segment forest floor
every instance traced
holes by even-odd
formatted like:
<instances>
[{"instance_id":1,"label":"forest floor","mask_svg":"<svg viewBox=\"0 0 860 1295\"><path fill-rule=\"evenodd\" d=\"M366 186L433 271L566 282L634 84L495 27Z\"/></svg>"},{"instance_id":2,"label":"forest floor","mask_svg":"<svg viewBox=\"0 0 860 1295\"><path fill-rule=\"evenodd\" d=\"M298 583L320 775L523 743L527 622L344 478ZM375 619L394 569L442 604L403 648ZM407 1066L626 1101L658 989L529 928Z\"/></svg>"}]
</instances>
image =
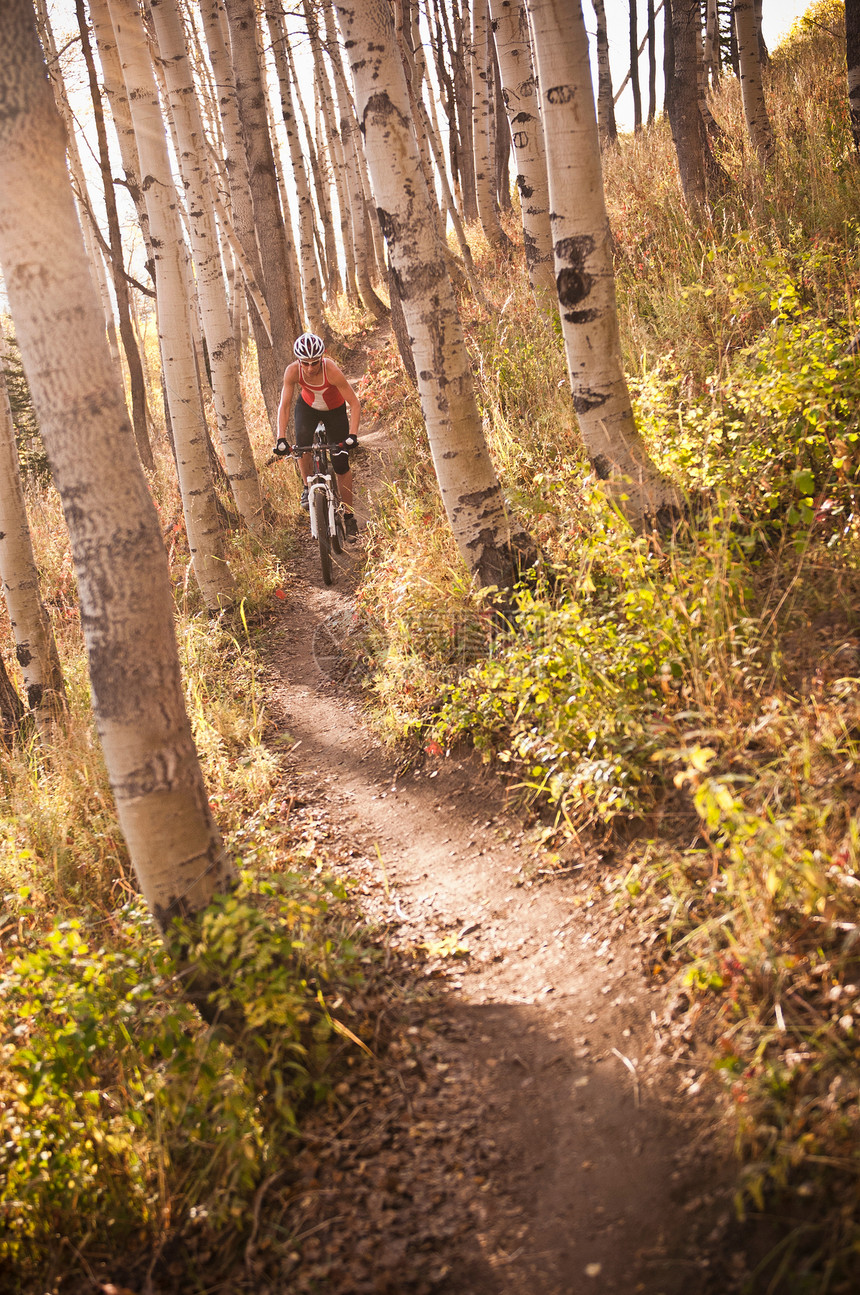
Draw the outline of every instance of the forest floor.
<instances>
[{"instance_id":1,"label":"forest floor","mask_svg":"<svg viewBox=\"0 0 860 1295\"><path fill-rule=\"evenodd\" d=\"M605 890L606 861L586 844L552 859L540 841L542 824L519 810L502 782L471 752L427 754L404 770L366 723L361 690L349 683L347 635L362 561L362 539L337 560L333 586L322 584L316 551L300 520L297 558L267 664L271 738L284 751L284 792L293 826L309 854L320 851L353 886L357 908L384 938L390 1002L374 1062L358 1052L336 1092L340 1110L312 1116L291 1182L276 1191L292 1246L286 1272L291 1290L348 1293L427 1291L552 1295L584 1291L675 1295L740 1290L752 1262L734 1220L731 1140L708 1080L708 1060L680 1017L667 986L649 970L640 933L630 927ZM388 468L392 451L384 427L365 428L356 462L357 512ZM273 1272L251 1242L245 1259L265 1292Z\"/></svg>"}]
</instances>

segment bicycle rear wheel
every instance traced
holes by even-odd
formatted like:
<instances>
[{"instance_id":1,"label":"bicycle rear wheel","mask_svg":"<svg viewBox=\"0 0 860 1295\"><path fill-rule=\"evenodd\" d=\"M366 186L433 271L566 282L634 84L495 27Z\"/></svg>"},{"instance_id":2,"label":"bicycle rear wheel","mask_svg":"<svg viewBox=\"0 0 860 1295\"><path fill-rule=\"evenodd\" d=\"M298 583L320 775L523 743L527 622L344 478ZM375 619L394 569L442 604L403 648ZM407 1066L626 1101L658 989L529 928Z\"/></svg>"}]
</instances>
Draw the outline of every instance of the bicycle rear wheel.
<instances>
[{"instance_id":1,"label":"bicycle rear wheel","mask_svg":"<svg viewBox=\"0 0 860 1295\"><path fill-rule=\"evenodd\" d=\"M313 505L323 580L326 585L330 585L332 581L331 554L331 546L329 530L328 501L325 491L321 489L316 489L313 494Z\"/></svg>"}]
</instances>

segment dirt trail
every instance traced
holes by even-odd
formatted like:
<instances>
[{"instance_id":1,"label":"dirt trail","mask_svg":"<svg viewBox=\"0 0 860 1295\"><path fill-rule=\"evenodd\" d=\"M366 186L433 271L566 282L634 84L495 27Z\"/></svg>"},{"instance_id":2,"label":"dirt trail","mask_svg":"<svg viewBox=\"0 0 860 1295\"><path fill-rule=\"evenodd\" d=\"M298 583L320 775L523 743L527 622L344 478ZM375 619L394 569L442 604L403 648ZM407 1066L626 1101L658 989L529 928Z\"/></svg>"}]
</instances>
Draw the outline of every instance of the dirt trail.
<instances>
[{"instance_id":1,"label":"dirt trail","mask_svg":"<svg viewBox=\"0 0 860 1295\"><path fill-rule=\"evenodd\" d=\"M370 1135L332 1157L328 1172L315 1161L308 1181L331 1198L327 1214L306 1198L309 1233L319 1230L319 1248L297 1254L296 1290L443 1290L468 1295L489 1291L544 1295L568 1292L641 1292L650 1295L732 1290L725 1261L729 1175L695 1097L699 1071L692 1040L675 1038L660 987L648 981L630 934L603 892L600 859L574 855L561 875L548 879L532 834L505 805L502 785L472 758L434 758L400 776L362 719L360 699L330 679L332 641L349 610L361 560L361 542L339 559L334 586L325 588L309 537L304 545L273 657L270 705L280 731L290 735L292 773L310 788L311 813L352 852L348 870L360 880L362 907L387 926L396 949L449 942L468 947L468 956L431 959L425 970L442 975L440 991L414 1028L421 1082L413 1091L405 1070L387 1084L409 1127L408 1138L393 1113L376 1143ZM350 1245L366 1252L360 1279L353 1268L330 1266L337 1218L352 1209ZM384 468L386 437L377 431L365 435L356 473L360 494ZM374 1150L391 1171L373 1190L344 1205L358 1174L374 1176Z\"/></svg>"}]
</instances>

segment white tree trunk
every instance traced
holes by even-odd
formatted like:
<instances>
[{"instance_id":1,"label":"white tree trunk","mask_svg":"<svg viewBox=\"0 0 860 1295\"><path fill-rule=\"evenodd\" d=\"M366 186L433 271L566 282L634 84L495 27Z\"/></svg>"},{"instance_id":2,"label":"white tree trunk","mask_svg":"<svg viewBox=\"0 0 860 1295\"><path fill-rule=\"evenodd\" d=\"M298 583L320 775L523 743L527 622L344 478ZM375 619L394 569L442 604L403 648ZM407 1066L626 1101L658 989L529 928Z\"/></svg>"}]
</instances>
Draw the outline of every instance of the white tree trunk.
<instances>
[{"instance_id":1,"label":"white tree trunk","mask_svg":"<svg viewBox=\"0 0 860 1295\"><path fill-rule=\"evenodd\" d=\"M362 184L358 153L360 148L357 138L359 133L352 106L347 95L341 53L331 9L326 7L327 52L331 61L338 109L340 137L343 148L353 235L353 248L359 293L365 306L379 322L387 317L387 309L377 296L372 285L369 266L368 247L370 233L367 228L364 193Z\"/></svg>"},{"instance_id":2,"label":"white tree trunk","mask_svg":"<svg viewBox=\"0 0 860 1295\"><path fill-rule=\"evenodd\" d=\"M230 206L231 223L242 249L240 261L247 282L250 275L257 290L263 296L263 280L259 249L253 216L253 209L236 92L230 61L229 45L225 34L226 20L222 0L201 0L199 10L206 38L208 53L218 92L218 105L224 158L223 165Z\"/></svg>"},{"instance_id":3,"label":"white tree trunk","mask_svg":"<svg viewBox=\"0 0 860 1295\"><path fill-rule=\"evenodd\" d=\"M351 216L347 194L348 184L342 144L336 125L337 119L330 83L323 58L317 16L310 0L302 0L302 7L309 38L314 67L314 91L319 97L320 112L333 174L338 208L341 248L344 259L344 285L348 301L353 305L361 302L358 291L351 222Z\"/></svg>"},{"instance_id":4,"label":"white tree trunk","mask_svg":"<svg viewBox=\"0 0 860 1295\"><path fill-rule=\"evenodd\" d=\"M39 577L34 555L20 474L15 432L3 366L0 358L0 579L16 647L16 658L21 669L27 703L43 742L49 744L53 735L54 721L63 710L65 693L62 671L51 624L40 594Z\"/></svg>"},{"instance_id":5,"label":"white tree trunk","mask_svg":"<svg viewBox=\"0 0 860 1295\"><path fill-rule=\"evenodd\" d=\"M214 609L231 601L234 583L224 555L221 531L208 457L208 433L201 415L200 396L192 338L191 308L186 292L185 269L186 250L178 208L178 195L171 173L163 118L136 0L111 0L111 16L133 121L141 174L147 179L144 190L153 247L156 280L158 324L166 388L187 536L197 582L207 606Z\"/></svg>"},{"instance_id":6,"label":"white tree trunk","mask_svg":"<svg viewBox=\"0 0 860 1295\"><path fill-rule=\"evenodd\" d=\"M287 192L286 171L283 160L280 136L277 127L273 99L268 89L269 69L266 62L261 29L259 24L256 28L257 54L261 71L269 138L271 142L278 191L280 196L280 209L283 225L290 285L294 285L294 302L298 326L303 329L303 317L300 268L292 225L292 214Z\"/></svg>"},{"instance_id":7,"label":"white tree trunk","mask_svg":"<svg viewBox=\"0 0 860 1295\"><path fill-rule=\"evenodd\" d=\"M139 162L130 109L107 0L89 0L89 9L97 44L104 82L116 131L128 193L134 202L148 263L149 271L152 275L152 250L147 210L140 183Z\"/></svg>"},{"instance_id":8,"label":"white tree trunk","mask_svg":"<svg viewBox=\"0 0 860 1295\"><path fill-rule=\"evenodd\" d=\"M322 335L326 331L321 284L317 266L314 242L314 215L309 179L299 135L286 49L286 36L283 15L270 0L266 0L266 16L279 84L283 120L290 154L291 167L296 190L299 227L299 255L305 323L310 330Z\"/></svg>"},{"instance_id":9,"label":"white tree trunk","mask_svg":"<svg viewBox=\"0 0 860 1295\"><path fill-rule=\"evenodd\" d=\"M271 318L273 358L278 375L278 401L284 371L293 358L292 342L302 330L295 293L296 285L290 272L287 235L282 214L273 149L269 130L262 71L256 45L256 18L253 0L225 0L237 99L262 266L264 290ZM271 414L267 396L267 411Z\"/></svg>"},{"instance_id":10,"label":"white tree trunk","mask_svg":"<svg viewBox=\"0 0 860 1295\"><path fill-rule=\"evenodd\" d=\"M742 97L745 119L752 143L762 165L767 166L773 161L775 148L772 129L766 106L759 53L759 36L753 0L733 0L733 14L737 41Z\"/></svg>"},{"instance_id":11,"label":"white tree trunk","mask_svg":"<svg viewBox=\"0 0 860 1295\"><path fill-rule=\"evenodd\" d=\"M298 106L310 152L310 158L313 175L312 196L320 219L313 226L325 293L331 302L341 291L341 280L334 226L332 203L333 163L324 145L325 125L318 97L318 87L314 78L314 92L317 128L316 136L311 129L307 110L303 97L288 37L284 45L291 81L295 88L295 101Z\"/></svg>"},{"instance_id":12,"label":"white tree trunk","mask_svg":"<svg viewBox=\"0 0 860 1295\"><path fill-rule=\"evenodd\" d=\"M611 71L607 23L604 0L592 0L596 22L596 57L598 73L598 93L597 104L598 126L601 142L605 146L617 143L617 129Z\"/></svg>"},{"instance_id":13,"label":"white tree trunk","mask_svg":"<svg viewBox=\"0 0 860 1295\"><path fill-rule=\"evenodd\" d=\"M463 260L463 266L470 288L485 309L489 309L484 293L474 273L474 265L459 210L451 190L433 105L433 89L429 87L430 113L424 103L423 94L426 67L415 14L411 9L399 0L394 9L397 16L396 32L401 53L422 166L437 216L439 234L443 241L443 251L447 248L445 211L454 229ZM425 151L428 145L435 163L435 177L439 182L445 203L441 210L437 208L435 189L432 185L433 169L425 159ZM448 265L459 271L452 254Z\"/></svg>"},{"instance_id":14,"label":"white tree trunk","mask_svg":"<svg viewBox=\"0 0 860 1295\"><path fill-rule=\"evenodd\" d=\"M0 58L0 179L0 258L29 384L70 534L88 657L95 715L120 822L144 896L163 930L174 916L204 909L216 894L230 889L236 878L212 818L187 715L173 625L173 603L160 528L136 450L123 393L106 344L100 306L92 284L65 167L63 131L50 95L29 0L5 0Z\"/></svg>"},{"instance_id":15,"label":"white tree trunk","mask_svg":"<svg viewBox=\"0 0 860 1295\"><path fill-rule=\"evenodd\" d=\"M225 37L226 19L223 0L200 0L199 7L216 84L224 139L224 161L229 185L231 225L242 248L240 260L248 288L251 311L251 321L257 349L257 362L263 396L269 418L274 424L283 380L282 356L275 350L273 328L266 295L265 278L259 244L235 83L228 44ZM258 304L260 300L266 301L264 314Z\"/></svg>"},{"instance_id":16,"label":"white tree trunk","mask_svg":"<svg viewBox=\"0 0 860 1295\"><path fill-rule=\"evenodd\" d=\"M93 208L76 138L74 120L61 70L55 42L45 0L36 0L37 24L48 62L49 74L53 89L55 102L66 127L68 165L73 184L73 191L78 201L85 244L104 310L108 340L112 358L116 364L121 363L115 319L104 260L93 230Z\"/></svg>"},{"instance_id":17,"label":"white tree trunk","mask_svg":"<svg viewBox=\"0 0 860 1295\"><path fill-rule=\"evenodd\" d=\"M705 13L705 33L703 59L707 86L716 88L720 78L718 13L717 0L706 0Z\"/></svg>"},{"instance_id":18,"label":"white tree trunk","mask_svg":"<svg viewBox=\"0 0 860 1295\"><path fill-rule=\"evenodd\" d=\"M510 251L510 241L500 225L495 185L495 159L490 127L493 96L492 70L489 59L489 18L487 0L472 0L472 113L474 159L477 202L481 226L491 246L505 252Z\"/></svg>"},{"instance_id":19,"label":"white tree trunk","mask_svg":"<svg viewBox=\"0 0 860 1295\"><path fill-rule=\"evenodd\" d=\"M391 270L396 277L416 366L421 405L443 501L459 550L481 586L509 586L515 574L519 552L528 552L531 542L520 532L512 536L502 494L487 449L454 294L433 222L430 197L425 186L411 124L408 93L389 8L383 3L336 6L355 86L356 107L363 134L374 193L388 247Z\"/></svg>"},{"instance_id":20,"label":"white tree trunk","mask_svg":"<svg viewBox=\"0 0 860 1295\"><path fill-rule=\"evenodd\" d=\"M177 143L177 154L185 190L192 254L196 272L203 327L209 360L219 437L232 494L241 517L252 531L259 532L263 529L263 508L260 486L242 407L239 364L227 303L227 295L206 164L205 138L190 66L185 47L185 32L174 0L150 0L150 8L164 72Z\"/></svg>"},{"instance_id":21,"label":"white tree trunk","mask_svg":"<svg viewBox=\"0 0 860 1295\"><path fill-rule=\"evenodd\" d=\"M649 458L637 430L623 370L618 325L610 229L606 211L588 44L580 0L527 0L533 33L545 136L557 288L573 403L586 449L598 477L637 530L670 522L682 507L675 488L659 474Z\"/></svg>"},{"instance_id":22,"label":"white tree trunk","mask_svg":"<svg viewBox=\"0 0 860 1295\"><path fill-rule=\"evenodd\" d=\"M526 259L530 282L539 305L546 309L547 299L555 303L555 285L549 210L549 200L546 158L535 83L524 0L490 0L491 27L496 46L505 106L517 168L516 184L520 195Z\"/></svg>"}]
</instances>

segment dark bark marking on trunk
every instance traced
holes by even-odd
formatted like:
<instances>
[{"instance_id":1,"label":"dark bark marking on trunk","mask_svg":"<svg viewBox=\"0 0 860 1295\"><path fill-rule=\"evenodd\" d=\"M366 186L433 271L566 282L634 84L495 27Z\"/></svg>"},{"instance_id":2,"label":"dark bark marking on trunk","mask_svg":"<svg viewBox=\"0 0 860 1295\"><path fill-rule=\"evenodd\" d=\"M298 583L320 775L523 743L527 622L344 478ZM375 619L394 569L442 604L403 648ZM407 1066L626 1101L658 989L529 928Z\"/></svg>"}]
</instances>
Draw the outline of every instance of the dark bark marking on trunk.
<instances>
[{"instance_id":1,"label":"dark bark marking on trunk","mask_svg":"<svg viewBox=\"0 0 860 1295\"><path fill-rule=\"evenodd\" d=\"M572 324L586 324L592 322L598 317L599 313L596 309L588 309L590 310L566 312L564 316L566 321Z\"/></svg>"},{"instance_id":2,"label":"dark bark marking on trunk","mask_svg":"<svg viewBox=\"0 0 860 1295\"><path fill-rule=\"evenodd\" d=\"M602 454L597 454L591 461L598 479L602 480L606 480L611 476L612 470L612 461Z\"/></svg>"},{"instance_id":3,"label":"dark bark marking on trunk","mask_svg":"<svg viewBox=\"0 0 860 1295\"><path fill-rule=\"evenodd\" d=\"M530 269L540 264L547 259L542 253L538 242L534 235L524 229L523 233L524 241L524 251L527 267Z\"/></svg>"},{"instance_id":4,"label":"dark bark marking on trunk","mask_svg":"<svg viewBox=\"0 0 860 1295\"><path fill-rule=\"evenodd\" d=\"M428 262L418 265L406 276L395 268L396 250L401 245L408 246L410 242L408 222L404 222L402 226L396 215L377 206L377 214L383 235L389 248L391 272L393 276L402 302L415 299L428 300L433 296L437 285L446 271L442 262Z\"/></svg>"},{"instance_id":5,"label":"dark bark marking on trunk","mask_svg":"<svg viewBox=\"0 0 860 1295\"><path fill-rule=\"evenodd\" d=\"M516 186L520 193L522 198L529 199L533 196L534 189L526 183L524 176L520 174L518 174L515 179Z\"/></svg>"},{"instance_id":6,"label":"dark bark marking on trunk","mask_svg":"<svg viewBox=\"0 0 860 1295\"><path fill-rule=\"evenodd\" d=\"M588 391L590 392L583 392L573 395L573 403L576 414L584 414L600 408L606 403L608 396L604 394Z\"/></svg>"},{"instance_id":7,"label":"dark bark marking on trunk","mask_svg":"<svg viewBox=\"0 0 860 1295\"><path fill-rule=\"evenodd\" d=\"M482 490L473 492L460 496L457 506L454 510L455 516L466 507L479 509L488 501L495 501L497 494L497 488L492 485ZM477 540L471 542L476 545Z\"/></svg>"},{"instance_id":8,"label":"dark bark marking on trunk","mask_svg":"<svg viewBox=\"0 0 860 1295\"><path fill-rule=\"evenodd\" d=\"M585 268L586 259L594 252L595 240L591 235L581 235L571 238L559 240L555 245L556 261L562 263L563 267L557 274L557 287L560 306L572 310L588 297L594 284L594 278Z\"/></svg>"}]
</instances>

